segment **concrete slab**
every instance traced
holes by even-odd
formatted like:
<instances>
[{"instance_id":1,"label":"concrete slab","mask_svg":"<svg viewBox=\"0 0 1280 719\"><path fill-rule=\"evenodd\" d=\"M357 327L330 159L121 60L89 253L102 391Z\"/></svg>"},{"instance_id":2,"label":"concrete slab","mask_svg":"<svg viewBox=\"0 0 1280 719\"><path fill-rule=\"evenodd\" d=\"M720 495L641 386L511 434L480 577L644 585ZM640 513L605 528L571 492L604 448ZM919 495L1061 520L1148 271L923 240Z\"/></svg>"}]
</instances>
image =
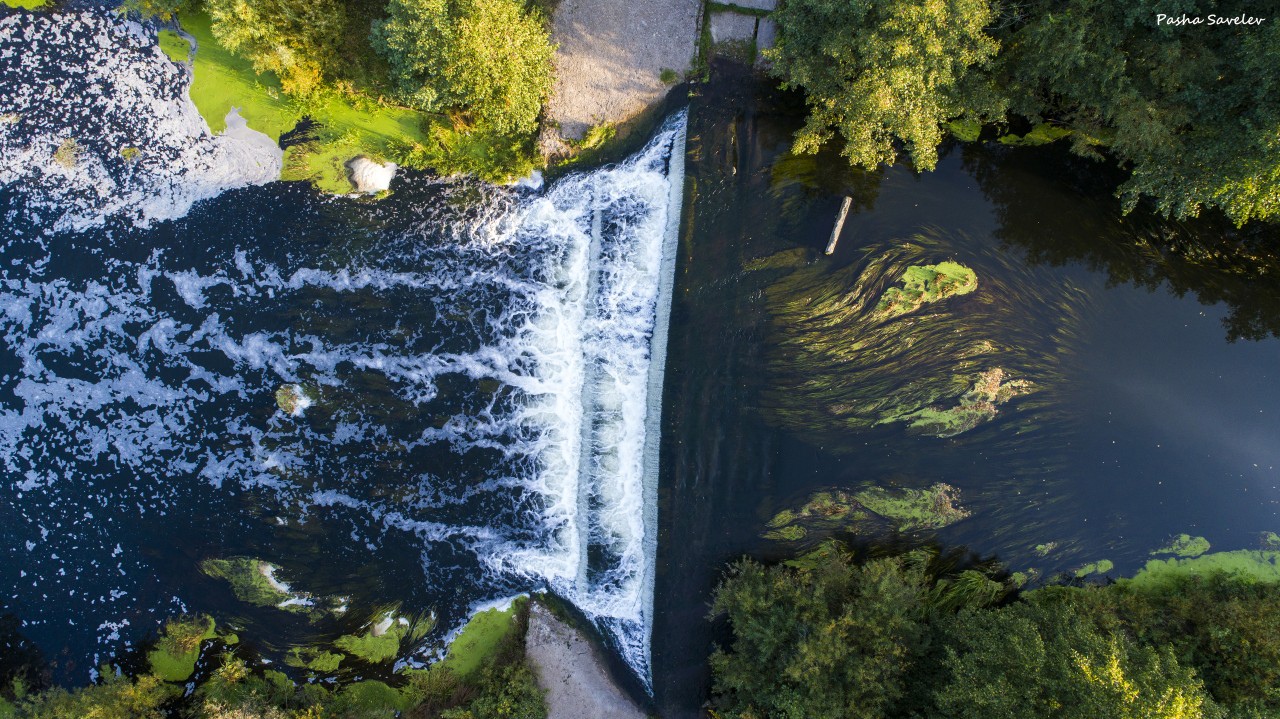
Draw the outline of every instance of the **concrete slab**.
<instances>
[{"instance_id":1,"label":"concrete slab","mask_svg":"<svg viewBox=\"0 0 1280 719\"><path fill-rule=\"evenodd\" d=\"M757 54L756 63L757 67L768 67L769 63L760 51L774 46L777 38L777 27L775 22L771 19L766 17L759 20L756 34Z\"/></svg>"},{"instance_id":2,"label":"concrete slab","mask_svg":"<svg viewBox=\"0 0 1280 719\"><path fill-rule=\"evenodd\" d=\"M776 9L777 4L777 0L731 0L731 2L723 3L735 6L750 9L772 11Z\"/></svg>"},{"instance_id":3,"label":"concrete slab","mask_svg":"<svg viewBox=\"0 0 1280 719\"><path fill-rule=\"evenodd\" d=\"M754 39L755 33L756 18L752 16L729 12L716 12L711 14L710 21L710 31L713 43L736 41L750 42Z\"/></svg>"}]
</instances>

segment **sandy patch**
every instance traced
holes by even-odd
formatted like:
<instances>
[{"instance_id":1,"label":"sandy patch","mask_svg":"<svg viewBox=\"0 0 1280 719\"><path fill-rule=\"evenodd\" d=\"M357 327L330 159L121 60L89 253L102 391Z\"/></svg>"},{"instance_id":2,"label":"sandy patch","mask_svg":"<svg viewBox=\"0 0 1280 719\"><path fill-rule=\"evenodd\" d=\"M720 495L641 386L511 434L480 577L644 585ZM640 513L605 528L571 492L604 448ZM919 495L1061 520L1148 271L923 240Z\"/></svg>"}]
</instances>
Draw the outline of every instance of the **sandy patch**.
<instances>
[{"instance_id":1,"label":"sandy patch","mask_svg":"<svg viewBox=\"0 0 1280 719\"><path fill-rule=\"evenodd\" d=\"M642 3L619 0L562 0L553 17L553 41L559 44L555 59L556 82L546 110L547 126L542 139L544 153L555 154L563 149L563 141L581 139L590 127L603 123L624 123L664 98L670 87L660 80L663 69L671 69L682 77L690 67L695 54L701 3L697 0L646 0Z\"/></svg>"},{"instance_id":2,"label":"sandy patch","mask_svg":"<svg viewBox=\"0 0 1280 719\"><path fill-rule=\"evenodd\" d=\"M538 678L538 685L545 690L549 719L646 719L646 714L615 685L591 644L577 631L554 616L549 610L534 601L531 605L526 640L526 654Z\"/></svg>"}]
</instances>

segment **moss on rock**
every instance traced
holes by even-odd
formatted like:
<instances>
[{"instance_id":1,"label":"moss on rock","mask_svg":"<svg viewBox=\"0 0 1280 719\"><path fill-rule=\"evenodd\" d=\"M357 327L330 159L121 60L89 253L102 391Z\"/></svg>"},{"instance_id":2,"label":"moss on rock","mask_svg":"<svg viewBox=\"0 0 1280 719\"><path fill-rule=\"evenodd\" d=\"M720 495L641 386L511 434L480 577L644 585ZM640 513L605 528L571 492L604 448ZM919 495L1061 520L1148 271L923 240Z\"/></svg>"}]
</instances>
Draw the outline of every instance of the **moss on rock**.
<instances>
[{"instance_id":1,"label":"moss on rock","mask_svg":"<svg viewBox=\"0 0 1280 719\"><path fill-rule=\"evenodd\" d=\"M491 609L474 614L457 637L450 645L447 655L440 665L461 677L468 676L489 662L503 639L515 628L517 615L528 601L526 597L519 597L506 609Z\"/></svg>"},{"instance_id":2,"label":"moss on rock","mask_svg":"<svg viewBox=\"0 0 1280 719\"><path fill-rule=\"evenodd\" d=\"M157 642L155 648L147 654L148 663L153 674L166 681L175 682L186 681L194 672L203 641L216 637L216 626L214 620L206 615L189 619L177 619L167 622L161 636Z\"/></svg>"}]
</instances>

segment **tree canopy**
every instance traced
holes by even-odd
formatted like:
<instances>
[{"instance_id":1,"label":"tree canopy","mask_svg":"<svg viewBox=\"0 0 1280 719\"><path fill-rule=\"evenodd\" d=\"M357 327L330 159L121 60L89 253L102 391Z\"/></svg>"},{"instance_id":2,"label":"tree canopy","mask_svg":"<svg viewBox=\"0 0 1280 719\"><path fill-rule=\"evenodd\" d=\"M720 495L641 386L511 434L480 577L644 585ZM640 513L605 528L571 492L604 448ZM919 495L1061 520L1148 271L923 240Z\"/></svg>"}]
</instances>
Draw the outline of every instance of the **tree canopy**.
<instances>
[{"instance_id":1,"label":"tree canopy","mask_svg":"<svg viewBox=\"0 0 1280 719\"><path fill-rule=\"evenodd\" d=\"M331 66L341 54L339 50L342 36L347 24L344 4L338 0L204 0L204 7L211 17L213 34L222 45L250 60L257 72L273 72L279 77L283 90L290 95L307 96L320 89Z\"/></svg>"},{"instance_id":2,"label":"tree canopy","mask_svg":"<svg viewBox=\"0 0 1280 719\"><path fill-rule=\"evenodd\" d=\"M554 50L543 22L518 0L391 0L387 7L387 18L375 25L374 46L388 60L405 99L414 107L433 112L460 108L481 125L498 133L522 133L535 131L540 110L551 91L551 61Z\"/></svg>"},{"instance_id":3,"label":"tree canopy","mask_svg":"<svg viewBox=\"0 0 1280 719\"><path fill-rule=\"evenodd\" d=\"M1130 174L1117 191L1127 211L1147 197L1165 216L1194 217L1205 207L1216 207L1236 223L1280 217L1280 26L1273 19L1255 25L1173 25L1157 23L1157 14L1197 16L1267 15L1241 0L1193 0L1172 4L1165 0L1041 0L1005 5L985 0L786 0L775 16L779 25L778 46L768 53L783 84L805 90L811 115L796 137L795 150L809 153L838 133L853 164L868 168L897 160L895 146L904 146L917 169L933 169L945 126L968 141L977 137L978 123L996 123L1005 134L1010 128L1035 127L1022 145L1068 138L1077 153L1100 159L1108 154Z\"/></svg>"},{"instance_id":4,"label":"tree canopy","mask_svg":"<svg viewBox=\"0 0 1280 719\"><path fill-rule=\"evenodd\" d=\"M916 168L931 169L936 165L936 149L943 136L941 123L957 117L994 118L1004 112L1001 100L976 71L990 62L1000 45L985 29L994 16L986 0L789 0L773 15L780 29L776 46L765 54L786 86L805 89L811 114L794 143L797 153L813 153L837 131L844 141L844 153L853 164L868 168L896 161L895 139L904 144Z\"/></svg>"}]
</instances>

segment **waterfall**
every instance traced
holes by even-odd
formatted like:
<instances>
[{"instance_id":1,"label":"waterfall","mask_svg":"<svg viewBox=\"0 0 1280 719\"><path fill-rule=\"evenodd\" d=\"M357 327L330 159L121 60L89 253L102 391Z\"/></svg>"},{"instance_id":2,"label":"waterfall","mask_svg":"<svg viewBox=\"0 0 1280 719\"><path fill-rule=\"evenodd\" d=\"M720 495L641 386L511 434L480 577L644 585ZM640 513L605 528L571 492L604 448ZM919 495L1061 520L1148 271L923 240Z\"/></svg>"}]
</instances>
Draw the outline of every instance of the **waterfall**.
<instances>
[{"instance_id":1,"label":"waterfall","mask_svg":"<svg viewBox=\"0 0 1280 719\"><path fill-rule=\"evenodd\" d=\"M0 103L0 210L9 231L0 247L0 523L0 584L14 588L5 607L21 616L32 638L94 667L177 612L233 612L187 584L200 557L250 554L277 563L291 584L305 590L312 579L357 596L369 583L341 569L368 563L399 573L391 593L439 616L442 634L464 622L468 608L520 591L549 588L581 608L647 685L653 605L659 432L666 337L683 187L685 113L669 117L641 151L616 165L566 176L542 191L416 179L378 203L321 196L297 184L268 183L278 169L226 136L209 137L186 95L187 76L160 52L148 30L111 14L80 12L57 15L12 14L0 19L0 74L13 88ZM79 159L64 166L53 155L65 138L74 138ZM150 160L135 166L120 156L121 147L148 147ZM277 390L298 399L292 413L277 409ZM273 636L279 647L304 638ZM67 92L45 91L57 79Z\"/></svg>"}]
</instances>

